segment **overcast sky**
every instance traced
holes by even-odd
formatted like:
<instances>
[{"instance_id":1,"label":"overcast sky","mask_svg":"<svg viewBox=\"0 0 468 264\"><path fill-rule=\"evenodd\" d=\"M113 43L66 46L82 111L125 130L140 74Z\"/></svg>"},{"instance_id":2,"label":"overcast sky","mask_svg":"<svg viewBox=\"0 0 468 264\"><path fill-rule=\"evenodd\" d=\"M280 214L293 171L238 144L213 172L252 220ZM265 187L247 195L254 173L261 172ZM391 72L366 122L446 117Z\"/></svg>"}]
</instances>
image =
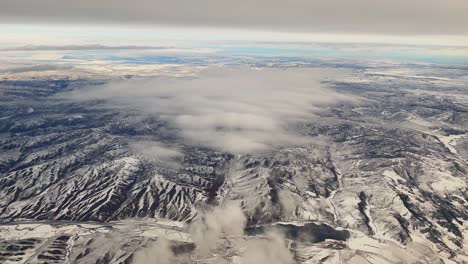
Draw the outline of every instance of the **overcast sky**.
<instances>
[{"instance_id":1,"label":"overcast sky","mask_svg":"<svg viewBox=\"0 0 468 264\"><path fill-rule=\"evenodd\" d=\"M143 23L185 26L206 26L269 29L287 31L344 33L368 33L408 35L428 35L432 34L445 35L468 35L468 0L462 0L165 0L85 0L75 1L53 0L0 0L0 20L11 22L25 22L32 21L64 23L69 22L97 23L102 22L138 24Z\"/></svg>"}]
</instances>

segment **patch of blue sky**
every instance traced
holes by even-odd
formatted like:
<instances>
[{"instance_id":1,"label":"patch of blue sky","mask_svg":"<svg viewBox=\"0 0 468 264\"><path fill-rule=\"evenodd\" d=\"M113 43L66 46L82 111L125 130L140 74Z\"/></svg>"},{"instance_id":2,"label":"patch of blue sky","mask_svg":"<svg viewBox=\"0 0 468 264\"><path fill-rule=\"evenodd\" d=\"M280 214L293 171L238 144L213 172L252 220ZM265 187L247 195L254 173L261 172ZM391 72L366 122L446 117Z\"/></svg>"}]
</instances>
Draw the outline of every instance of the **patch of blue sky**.
<instances>
[{"instance_id":1,"label":"patch of blue sky","mask_svg":"<svg viewBox=\"0 0 468 264\"><path fill-rule=\"evenodd\" d=\"M76 51L69 51L64 54L63 59L86 60L90 61L97 60L106 61L110 61L129 64L178 64L193 63L193 59L181 57L182 56L155 55L151 55L131 52L123 50L78 50Z\"/></svg>"}]
</instances>

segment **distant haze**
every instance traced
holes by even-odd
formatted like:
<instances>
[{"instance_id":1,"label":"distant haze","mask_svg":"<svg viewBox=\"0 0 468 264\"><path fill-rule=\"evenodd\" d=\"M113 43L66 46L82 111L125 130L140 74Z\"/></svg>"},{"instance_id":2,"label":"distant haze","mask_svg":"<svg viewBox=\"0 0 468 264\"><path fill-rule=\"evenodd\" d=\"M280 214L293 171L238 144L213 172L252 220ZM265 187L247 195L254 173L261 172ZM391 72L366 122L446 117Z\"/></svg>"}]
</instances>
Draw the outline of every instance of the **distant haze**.
<instances>
[{"instance_id":1,"label":"distant haze","mask_svg":"<svg viewBox=\"0 0 468 264\"><path fill-rule=\"evenodd\" d=\"M376 0L262 0L249 1L203 0L194 1L180 0L165 1L157 0L102 0L98 1L92 0L71 1L55 0L18 0L16 1L0 1L0 17L4 21L24 22L28 21L93 23L98 22L121 23L139 23L160 24L184 26L188 25L205 26L276 29L288 31L315 32L395 34L401 35L432 34L444 35L449 34L468 35L468 0L394 0L390 1Z\"/></svg>"}]
</instances>

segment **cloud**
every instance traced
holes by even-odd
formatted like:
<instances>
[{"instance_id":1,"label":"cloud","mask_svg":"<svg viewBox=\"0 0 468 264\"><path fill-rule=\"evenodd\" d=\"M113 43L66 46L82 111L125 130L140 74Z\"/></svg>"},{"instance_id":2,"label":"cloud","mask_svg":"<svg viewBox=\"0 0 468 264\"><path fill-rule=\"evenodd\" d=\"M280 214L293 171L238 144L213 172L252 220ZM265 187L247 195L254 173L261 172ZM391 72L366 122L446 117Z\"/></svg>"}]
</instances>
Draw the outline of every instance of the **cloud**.
<instances>
[{"instance_id":1,"label":"cloud","mask_svg":"<svg viewBox=\"0 0 468 264\"><path fill-rule=\"evenodd\" d=\"M118 109L139 111L142 115L153 115L167 121L169 126L188 144L200 145L235 153L246 153L265 150L277 146L300 144L305 144L310 140L297 134L292 127L299 122L311 122L314 118L314 114L326 107L338 103L356 99L327 87L320 81L348 73L332 69L273 69L221 68L209 68L201 72L195 77L171 78L155 78L114 82L98 87L78 90L64 96L77 100L106 100L105 106Z\"/></svg>"},{"instance_id":2,"label":"cloud","mask_svg":"<svg viewBox=\"0 0 468 264\"><path fill-rule=\"evenodd\" d=\"M183 157L183 155L176 146L168 145L156 141L150 140L140 140L138 141L134 141L129 143L130 148L135 154L143 156L144 158L161 162L168 166L175 168L179 167L180 165L178 161Z\"/></svg>"},{"instance_id":3,"label":"cloud","mask_svg":"<svg viewBox=\"0 0 468 264\"><path fill-rule=\"evenodd\" d=\"M268 232L264 238L256 238L247 240L246 245L246 250L243 255L245 264L290 264L295 263L291 253L287 247L283 235L273 230Z\"/></svg>"},{"instance_id":4,"label":"cloud","mask_svg":"<svg viewBox=\"0 0 468 264\"><path fill-rule=\"evenodd\" d=\"M243 236L245 227L247 220L239 205L231 202L223 206L213 208L204 213L198 220L191 225L190 230L193 242L195 243L201 257L204 258L208 257L211 252L216 250L222 242L227 239L239 238Z\"/></svg>"},{"instance_id":5,"label":"cloud","mask_svg":"<svg viewBox=\"0 0 468 264\"><path fill-rule=\"evenodd\" d=\"M191 252L191 257L187 254L175 254L172 248L172 242L168 241L163 238L159 238L156 243L146 248L142 249L135 254L134 263L139 264L148 264L155 263L159 264L172 263L176 264L183 263L232 263L229 260L235 256L239 257L240 263L251 264L285 264L294 263L292 255L288 248L283 234L272 229L267 231L264 235L249 237L244 236L244 230L246 226L247 220L238 202L233 201L229 201L222 205L206 209L205 211L201 213L198 219L189 226L189 230L195 247L195 251Z\"/></svg>"},{"instance_id":6,"label":"cloud","mask_svg":"<svg viewBox=\"0 0 468 264\"><path fill-rule=\"evenodd\" d=\"M395 0L391 1L357 0L348 1L342 0L292 0L288 1L274 0L236 1L202 0L197 1L175 0L170 1L154 0L102 0L98 1L90 0L73 1L53 0L24 0L20 1L1 1L0 6L0 17L11 20L34 21L41 20L46 22L55 21L75 21L91 23L98 21L128 23L147 23L156 24L222 26L231 27L283 29L287 31L294 31L299 30L321 32L329 31L338 32L367 32L395 34L468 34L468 2L461 0Z\"/></svg>"},{"instance_id":7,"label":"cloud","mask_svg":"<svg viewBox=\"0 0 468 264\"><path fill-rule=\"evenodd\" d=\"M183 253L179 254L174 253L172 246L172 242L162 238L158 238L157 242L150 246L140 250L135 254L134 261L135 264L149 264L153 263L160 264L174 264L203 262L208 259L210 263L227 263L224 257L229 254L223 246L230 241L240 240L243 246L243 239L244 229L247 221L239 205L234 202L229 202L224 205L207 209L200 214L199 218L188 227L195 247L195 251L190 253L191 255Z\"/></svg>"}]
</instances>

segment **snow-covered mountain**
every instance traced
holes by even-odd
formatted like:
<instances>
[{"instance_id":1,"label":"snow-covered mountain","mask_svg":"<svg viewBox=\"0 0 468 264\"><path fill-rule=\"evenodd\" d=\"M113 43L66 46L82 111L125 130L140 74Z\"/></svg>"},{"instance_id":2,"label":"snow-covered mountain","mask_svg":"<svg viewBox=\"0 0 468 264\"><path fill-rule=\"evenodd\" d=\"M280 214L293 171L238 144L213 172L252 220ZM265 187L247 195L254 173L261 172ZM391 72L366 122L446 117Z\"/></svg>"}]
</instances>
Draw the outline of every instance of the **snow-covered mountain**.
<instances>
[{"instance_id":1,"label":"snow-covered mountain","mask_svg":"<svg viewBox=\"0 0 468 264\"><path fill-rule=\"evenodd\" d=\"M468 263L467 241L468 219L467 185L468 157L468 81L460 74L442 78L436 75L454 71L432 66L407 65L406 71L396 71L402 65L364 65L349 76L326 82L336 91L359 99L327 106L314 114L314 118L294 122L294 130L307 142L280 146L253 153L234 153L185 141L174 133L167 119L122 108L104 107L102 101L80 101L63 99L69 92L56 96L57 92L80 90L84 86L93 86L108 82L109 76L92 79L32 80L33 73L21 76L21 80L0 80L0 263L242 263L256 259L260 262L271 258L260 254L264 244L278 255L275 261L305 263ZM141 152L141 145L153 140L177 147L178 154L168 159L161 150L149 156ZM200 243L195 227L201 223L204 243ZM259 248L258 256L249 251L251 246ZM240 234L231 229L238 226L244 231ZM213 240L214 244L205 250L204 245ZM467 73L467 69L460 67L455 71ZM239 207L242 215L233 214ZM237 207L228 207L234 201Z\"/></svg>"}]
</instances>

